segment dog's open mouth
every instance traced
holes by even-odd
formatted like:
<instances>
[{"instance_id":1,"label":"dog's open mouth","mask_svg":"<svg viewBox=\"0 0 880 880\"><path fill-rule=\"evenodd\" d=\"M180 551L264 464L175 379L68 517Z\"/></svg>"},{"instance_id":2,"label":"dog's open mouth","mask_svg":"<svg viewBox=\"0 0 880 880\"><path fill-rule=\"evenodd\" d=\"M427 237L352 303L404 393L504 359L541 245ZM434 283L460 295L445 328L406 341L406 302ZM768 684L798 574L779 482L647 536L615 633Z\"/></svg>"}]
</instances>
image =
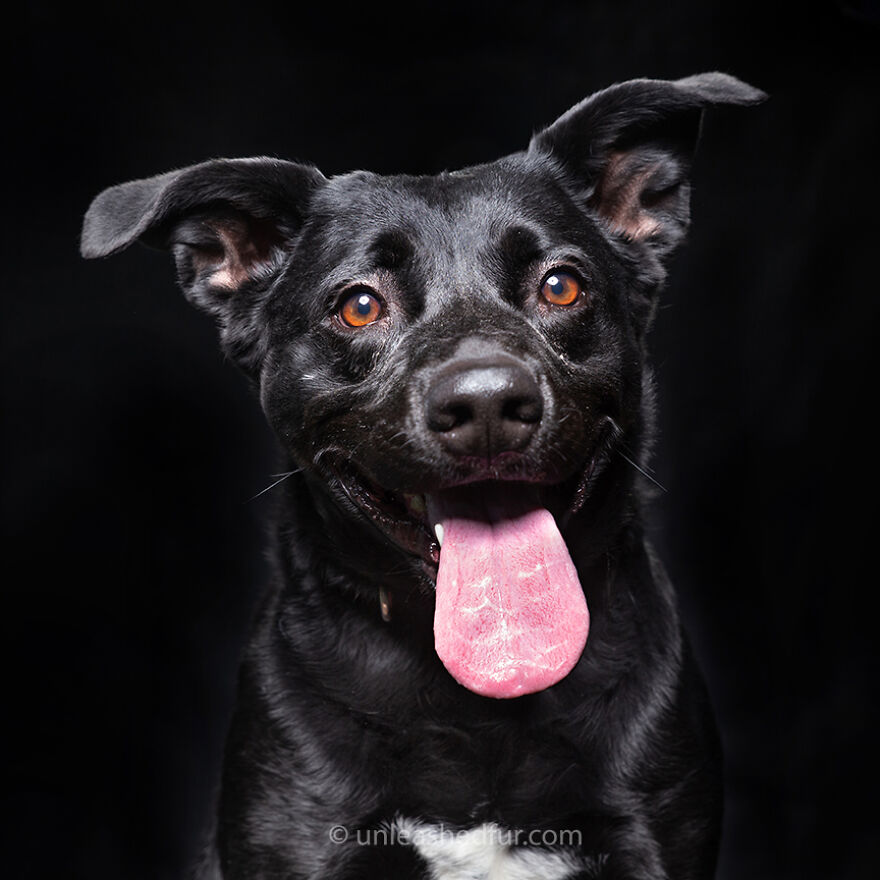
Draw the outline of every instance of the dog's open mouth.
<instances>
[{"instance_id":1,"label":"dog's open mouth","mask_svg":"<svg viewBox=\"0 0 880 880\"><path fill-rule=\"evenodd\" d=\"M427 494L394 493L379 487L340 455L330 457L332 474L346 495L396 544L422 560L425 568L436 576L434 632L436 652L455 680L484 697L509 698L543 690L566 677L581 656L588 635L589 617L583 589L551 508L560 516L579 507L594 461L579 476L554 486L520 480L489 480L442 488ZM569 496L566 506L559 507L562 496Z\"/></svg>"},{"instance_id":2,"label":"dog's open mouth","mask_svg":"<svg viewBox=\"0 0 880 880\"><path fill-rule=\"evenodd\" d=\"M578 511L601 464L607 457L607 442L600 444L599 451L578 474L560 483L550 484L523 478L483 479L461 484L453 483L432 493L397 492L384 488L351 463L344 453L330 450L322 454L318 462L321 470L355 506L361 510L374 525L394 543L412 555L421 559L429 576L436 578L441 546L444 539L442 521L429 513L429 500L455 491L461 505L472 496L475 502L475 517L482 518L478 511L482 500L492 505L496 519L504 519L504 506L520 498L533 505L550 509L558 520L563 521ZM504 489L504 500L494 503L489 499L495 490Z\"/></svg>"}]
</instances>

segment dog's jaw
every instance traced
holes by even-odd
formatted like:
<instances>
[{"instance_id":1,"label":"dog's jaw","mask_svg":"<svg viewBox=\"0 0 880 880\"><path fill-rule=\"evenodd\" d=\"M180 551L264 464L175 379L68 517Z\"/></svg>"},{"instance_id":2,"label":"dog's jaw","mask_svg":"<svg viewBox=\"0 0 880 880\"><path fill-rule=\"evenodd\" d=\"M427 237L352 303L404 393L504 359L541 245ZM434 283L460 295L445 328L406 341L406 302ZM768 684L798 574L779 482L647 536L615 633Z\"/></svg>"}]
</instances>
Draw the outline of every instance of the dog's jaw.
<instances>
[{"instance_id":1,"label":"dog's jaw","mask_svg":"<svg viewBox=\"0 0 880 880\"><path fill-rule=\"evenodd\" d=\"M609 458L609 431L599 431L600 440L582 468L561 482L549 483L532 474L532 480L489 480L478 468L471 479L438 485L425 476L431 487L426 492L385 489L339 451L327 450L317 458L324 483L342 506L358 511L383 538L416 562L427 581L425 601L433 601L435 651L452 676L467 689L486 697L511 698L546 689L565 677L576 666L586 642L589 626L586 596L560 530L582 508ZM387 623L393 618L393 589L387 584L378 584L376 609Z\"/></svg>"}]
</instances>

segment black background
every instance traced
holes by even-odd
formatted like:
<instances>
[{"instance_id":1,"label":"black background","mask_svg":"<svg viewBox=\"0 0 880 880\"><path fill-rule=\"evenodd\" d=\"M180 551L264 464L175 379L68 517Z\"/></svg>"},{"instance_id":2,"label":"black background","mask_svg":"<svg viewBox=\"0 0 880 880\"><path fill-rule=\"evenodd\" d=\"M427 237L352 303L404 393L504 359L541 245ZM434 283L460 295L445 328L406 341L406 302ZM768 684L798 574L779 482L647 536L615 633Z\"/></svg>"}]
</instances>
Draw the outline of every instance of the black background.
<instances>
[{"instance_id":1,"label":"black background","mask_svg":"<svg viewBox=\"0 0 880 880\"><path fill-rule=\"evenodd\" d=\"M656 504L652 533L680 590L684 612L714 697L727 753L727 811L720 878L868 878L877 859L875 586L876 408L873 343L878 315L877 248L880 28L877 3L526 2L337 7L251 1L234 6L27 3L23 29L6 22L5 132L2 314L3 520L3 875L16 877L177 878L192 852L212 793L240 647L263 576L265 494L276 468L273 442L244 379L217 352L213 327L176 292L168 257L140 247L107 261L85 263L77 255L80 219L91 198L105 186L216 156L270 155L312 161L328 174L352 170L431 172L486 160L524 147L531 134L591 91L634 76L677 77L715 68L733 73L772 94L760 109L715 111L707 120L695 172L692 240L677 260L653 337L662 408L654 475L667 488Z\"/></svg>"}]
</instances>

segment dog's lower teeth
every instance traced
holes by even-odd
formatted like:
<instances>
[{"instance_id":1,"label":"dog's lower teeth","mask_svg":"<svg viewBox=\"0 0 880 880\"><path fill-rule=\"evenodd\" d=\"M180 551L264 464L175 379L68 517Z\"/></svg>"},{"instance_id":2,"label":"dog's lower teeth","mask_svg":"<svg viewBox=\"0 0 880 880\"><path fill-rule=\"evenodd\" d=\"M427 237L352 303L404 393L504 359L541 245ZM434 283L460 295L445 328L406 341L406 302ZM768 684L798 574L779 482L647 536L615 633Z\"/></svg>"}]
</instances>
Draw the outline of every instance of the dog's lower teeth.
<instances>
[{"instance_id":1,"label":"dog's lower teeth","mask_svg":"<svg viewBox=\"0 0 880 880\"><path fill-rule=\"evenodd\" d=\"M442 548L444 534L444 530L442 524L438 523L434 525L434 531L437 538L438 543Z\"/></svg>"}]
</instances>

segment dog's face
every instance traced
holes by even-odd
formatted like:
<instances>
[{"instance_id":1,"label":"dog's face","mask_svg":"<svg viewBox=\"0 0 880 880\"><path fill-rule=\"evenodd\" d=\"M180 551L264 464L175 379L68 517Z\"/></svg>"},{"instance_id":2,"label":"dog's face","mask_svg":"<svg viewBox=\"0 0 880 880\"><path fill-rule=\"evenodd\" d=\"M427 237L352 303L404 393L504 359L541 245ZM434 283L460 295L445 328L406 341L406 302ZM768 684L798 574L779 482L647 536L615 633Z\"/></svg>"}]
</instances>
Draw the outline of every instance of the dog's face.
<instances>
[{"instance_id":1,"label":"dog's face","mask_svg":"<svg viewBox=\"0 0 880 880\"><path fill-rule=\"evenodd\" d=\"M111 189L98 198L88 217L82 246L87 256L110 253L139 238L173 247L182 286L192 301L218 317L224 346L257 383L265 414L296 467L304 471L319 513L334 524L335 554L372 588L393 569L405 570L427 595L436 588L435 636L438 654L458 681L486 696L513 696L544 688L569 672L586 642L589 615L562 531L593 497L614 495L616 510L631 490L631 475L602 488L616 442L639 454L645 422L644 341L668 255L681 240L688 224L688 173L702 109L712 103L752 103L761 94L727 76L712 74L672 83L637 80L592 96L535 137L527 151L478 167L431 177L382 177L360 172L328 180L313 168L266 159L218 161ZM486 598L490 581L499 591Z\"/></svg>"},{"instance_id":2,"label":"dog's face","mask_svg":"<svg viewBox=\"0 0 880 880\"><path fill-rule=\"evenodd\" d=\"M631 294L644 297L632 265L609 242L597 219L588 219L545 162L535 157L517 157L465 172L430 178L379 178L364 173L333 179L316 193L297 248L266 306L266 352L260 370L261 396L266 415L300 467L320 471L322 480L413 558L436 568L435 537L424 515L424 497L445 488L486 481L521 481L551 486L581 476L613 424L623 429L638 411L641 323L630 303Z\"/></svg>"}]
</instances>

